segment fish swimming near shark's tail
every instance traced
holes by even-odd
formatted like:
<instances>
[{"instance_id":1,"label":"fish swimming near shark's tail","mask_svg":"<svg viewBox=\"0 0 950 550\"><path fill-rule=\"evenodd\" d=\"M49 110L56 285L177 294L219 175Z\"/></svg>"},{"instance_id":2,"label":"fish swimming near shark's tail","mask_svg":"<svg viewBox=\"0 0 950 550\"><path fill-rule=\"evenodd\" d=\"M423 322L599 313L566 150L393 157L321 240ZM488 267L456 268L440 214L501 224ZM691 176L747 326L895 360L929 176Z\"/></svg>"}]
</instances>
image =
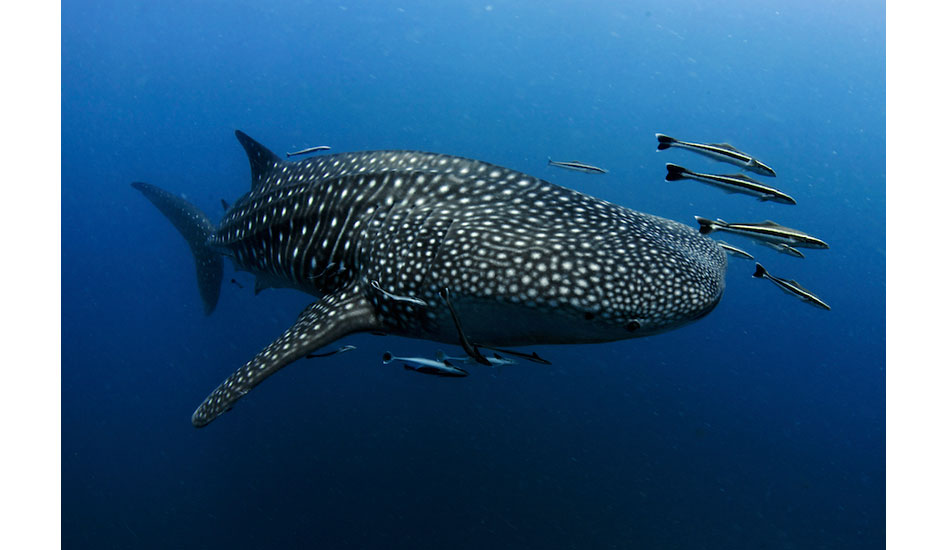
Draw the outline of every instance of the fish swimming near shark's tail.
<instances>
[{"instance_id":1,"label":"fish swimming near shark's tail","mask_svg":"<svg viewBox=\"0 0 950 550\"><path fill-rule=\"evenodd\" d=\"M164 214L188 243L195 260L199 290L206 314L212 313L218 301L223 277L223 266L222 257L208 243L215 230L214 224L198 208L181 198L150 184L135 181L131 186L138 190Z\"/></svg>"}]
</instances>

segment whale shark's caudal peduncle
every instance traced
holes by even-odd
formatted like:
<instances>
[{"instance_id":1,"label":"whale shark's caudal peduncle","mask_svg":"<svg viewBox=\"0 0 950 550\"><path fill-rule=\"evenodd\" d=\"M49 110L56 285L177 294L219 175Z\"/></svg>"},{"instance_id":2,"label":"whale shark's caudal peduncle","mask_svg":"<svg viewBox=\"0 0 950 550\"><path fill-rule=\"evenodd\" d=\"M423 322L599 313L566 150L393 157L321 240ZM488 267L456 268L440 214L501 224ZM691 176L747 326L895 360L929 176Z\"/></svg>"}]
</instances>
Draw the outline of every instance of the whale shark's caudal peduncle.
<instances>
[{"instance_id":1,"label":"whale shark's caudal peduncle","mask_svg":"<svg viewBox=\"0 0 950 550\"><path fill-rule=\"evenodd\" d=\"M250 157L251 190L232 204L217 227L184 199L146 183L133 183L182 233L195 255L200 292L208 314L216 307L222 278L222 255L230 258L236 268L257 275L256 288L293 287L318 297L286 332L228 378L198 407L191 420L195 426L206 425L267 377L288 364L348 334L365 330L458 344L462 325L468 340L485 347L605 342L660 333L704 316L716 306L724 289L725 254L716 242L679 223L622 207L509 169L465 158L411 151L376 151L335 154L287 162L238 130L237 137ZM451 292L451 304L441 298Z\"/></svg>"}]
</instances>

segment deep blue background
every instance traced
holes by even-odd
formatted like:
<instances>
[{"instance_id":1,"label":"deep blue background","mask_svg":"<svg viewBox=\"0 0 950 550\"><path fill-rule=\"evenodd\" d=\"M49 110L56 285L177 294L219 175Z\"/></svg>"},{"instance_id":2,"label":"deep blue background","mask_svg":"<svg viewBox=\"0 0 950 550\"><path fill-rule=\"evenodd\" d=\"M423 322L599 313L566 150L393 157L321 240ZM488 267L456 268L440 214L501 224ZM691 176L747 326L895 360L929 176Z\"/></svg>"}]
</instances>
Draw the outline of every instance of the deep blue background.
<instances>
[{"instance_id":1,"label":"deep blue background","mask_svg":"<svg viewBox=\"0 0 950 550\"><path fill-rule=\"evenodd\" d=\"M885 207L884 2L698 1L600 2L229 2L64 2L62 8L62 535L66 548L370 548L880 548L884 546L884 213ZM225 285L216 314L203 316L189 250L168 222L128 184L141 179L184 195L214 218L250 186L246 159L232 132L241 129L279 153L325 142L338 151L391 148L418 149L468 156L517 169L627 206L692 224L694 214L740 222L770 219L816 234L832 246L797 260L736 237L723 238L753 253L775 275L798 280L833 306L830 313L807 306L751 275L753 263L731 258L725 297L714 312L697 323L664 335L609 344L538 349L555 363L478 371L463 381L417 376L379 362L381 351L427 355L439 345L390 337L351 336L356 352L293 365L272 378L205 430L193 429L188 417L209 391L290 325L310 297L282 289L253 295L250 276L225 271L246 286ZM797 206L762 203L691 182L664 183L666 161L729 174L731 168L682 151L655 152L655 131L695 141L728 141L776 168L775 185L799 200ZM547 157L588 161L611 170L607 176L589 176L546 167Z\"/></svg>"}]
</instances>

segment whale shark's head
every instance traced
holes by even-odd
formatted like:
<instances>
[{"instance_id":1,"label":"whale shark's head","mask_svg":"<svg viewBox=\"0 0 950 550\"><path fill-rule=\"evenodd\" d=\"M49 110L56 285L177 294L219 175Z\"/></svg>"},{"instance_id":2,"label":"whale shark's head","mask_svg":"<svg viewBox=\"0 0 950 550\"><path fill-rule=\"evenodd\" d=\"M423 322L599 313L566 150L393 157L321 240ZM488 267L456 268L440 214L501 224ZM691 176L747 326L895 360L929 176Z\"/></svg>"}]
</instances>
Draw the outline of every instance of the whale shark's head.
<instances>
[{"instance_id":1,"label":"whale shark's head","mask_svg":"<svg viewBox=\"0 0 950 550\"><path fill-rule=\"evenodd\" d=\"M615 312L617 322L629 317L629 324L624 326L634 337L650 335L670 330L701 318L713 310L721 298L725 285L726 254L716 242L701 235L693 229L677 222L645 214L637 214L640 219L635 236L618 246L619 268L623 273L623 287L602 295L602 307Z\"/></svg>"},{"instance_id":2,"label":"whale shark's head","mask_svg":"<svg viewBox=\"0 0 950 550\"><path fill-rule=\"evenodd\" d=\"M645 336L671 330L707 315L718 303L725 287L726 254L715 241L680 223L606 203L581 194L554 189L555 208L535 210L516 220L512 214L505 218L471 219L453 226L442 247L442 257L429 265L429 274L454 290L458 307L472 341L502 345L603 342ZM455 335L446 330L444 337L448 341ZM437 320L441 326L453 326Z\"/></svg>"}]
</instances>

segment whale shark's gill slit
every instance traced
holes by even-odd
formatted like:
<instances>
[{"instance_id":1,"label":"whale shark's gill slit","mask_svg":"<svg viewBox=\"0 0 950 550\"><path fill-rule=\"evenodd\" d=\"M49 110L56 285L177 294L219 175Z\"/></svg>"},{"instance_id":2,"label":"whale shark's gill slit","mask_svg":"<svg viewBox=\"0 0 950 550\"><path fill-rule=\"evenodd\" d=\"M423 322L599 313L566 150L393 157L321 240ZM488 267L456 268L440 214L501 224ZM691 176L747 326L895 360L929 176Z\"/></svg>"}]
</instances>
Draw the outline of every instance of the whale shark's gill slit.
<instances>
[{"instance_id":1,"label":"whale shark's gill slit","mask_svg":"<svg viewBox=\"0 0 950 550\"><path fill-rule=\"evenodd\" d=\"M319 233L319 228L316 223L309 223L305 222L302 226L303 238L300 242L301 249L301 257L298 266L297 279L302 282L307 281L312 281L318 279L314 275L314 271L320 263L314 250L314 243Z\"/></svg>"},{"instance_id":2,"label":"whale shark's gill slit","mask_svg":"<svg viewBox=\"0 0 950 550\"><path fill-rule=\"evenodd\" d=\"M432 260L434 261L441 257L441 254L444 244L451 232L452 228L457 221L453 218L449 220L449 221L447 226L438 238L438 242L432 255ZM427 280L428 276L432 269L433 262L429 262L423 276L423 280Z\"/></svg>"},{"instance_id":3,"label":"whale shark's gill slit","mask_svg":"<svg viewBox=\"0 0 950 550\"><path fill-rule=\"evenodd\" d=\"M358 240L358 247L354 252L354 257L353 261L355 270L362 271L365 265L374 263L376 260L373 255L373 250L370 246L377 241L384 223L376 218L382 212L384 221L385 213L382 206L373 202L367 208L369 216L362 225L362 229L359 233Z\"/></svg>"},{"instance_id":4,"label":"whale shark's gill slit","mask_svg":"<svg viewBox=\"0 0 950 550\"><path fill-rule=\"evenodd\" d=\"M421 206L410 207L402 217L395 221L395 227L385 230L385 257L381 259L380 263L385 265L381 272L380 277L400 292L412 293L409 287L420 280L420 273L428 267L425 251L428 243L428 230L425 224L433 214L433 209Z\"/></svg>"},{"instance_id":5,"label":"whale shark's gill slit","mask_svg":"<svg viewBox=\"0 0 950 550\"><path fill-rule=\"evenodd\" d=\"M412 252L412 245L423 237L419 234L424 231L426 223L433 213L432 208L413 207L410 211L397 233L401 237L405 239L404 246L401 247L398 260L402 263ZM406 222L411 223L411 228L403 234L402 228L406 226ZM421 219L416 218L421 215Z\"/></svg>"},{"instance_id":6,"label":"whale shark's gill slit","mask_svg":"<svg viewBox=\"0 0 950 550\"><path fill-rule=\"evenodd\" d=\"M348 209L347 214L343 221L339 231L334 241L333 247L328 255L331 261L336 259L337 251L341 242L345 239L351 238L352 236L348 230L349 228L349 224L353 214L353 209ZM341 262L346 260L341 258Z\"/></svg>"}]
</instances>

